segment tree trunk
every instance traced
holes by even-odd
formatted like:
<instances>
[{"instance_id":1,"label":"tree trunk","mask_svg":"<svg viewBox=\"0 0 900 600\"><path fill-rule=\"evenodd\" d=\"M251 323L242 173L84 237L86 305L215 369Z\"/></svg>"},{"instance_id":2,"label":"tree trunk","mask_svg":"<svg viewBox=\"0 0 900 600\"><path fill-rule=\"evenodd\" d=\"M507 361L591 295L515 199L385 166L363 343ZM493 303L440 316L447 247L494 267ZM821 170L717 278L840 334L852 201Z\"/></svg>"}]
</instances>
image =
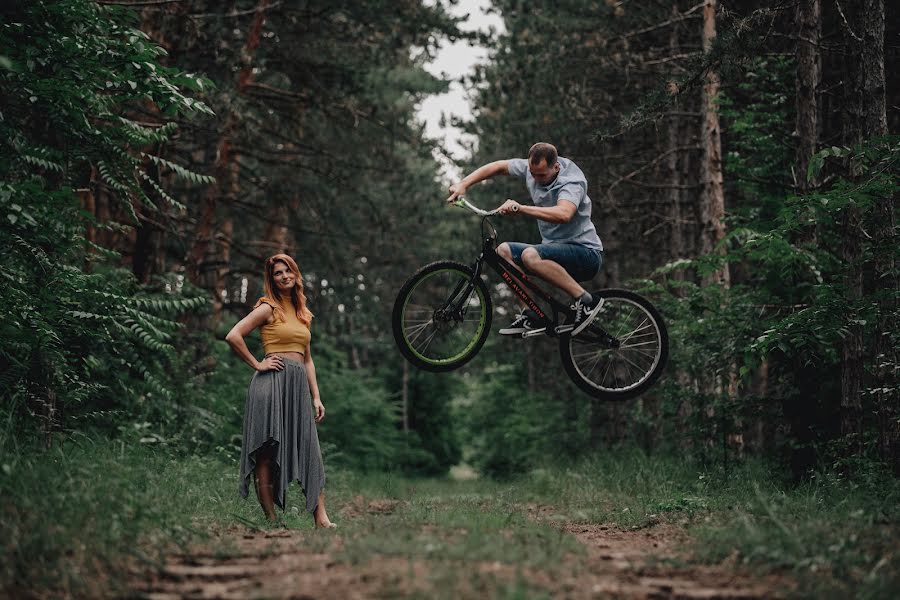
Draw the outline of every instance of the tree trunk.
<instances>
[{"instance_id":1,"label":"tree trunk","mask_svg":"<svg viewBox=\"0 0 900 600\"><path fill-rule=\"evenodd\" d=\"M893 196L877 199L866 230L871 232L874 259L871 265L875 291L884 295L878 302L873 334L872 379L871 386L874 391L875 410L878 422L878 454L896 473L900 473L900 409L897 396L897 350L891 339L896 326L894 315L898 286L894 270L893 254L897 243L894 212L895 192ZM849 31L851 47L849 68L856 74L852 89L846 90L852 95L851 110L855 132L850 131L849 140L859 143L887 134L886 91L884 44L885 40L885 8L883 0L863 0L863 5L853 16ZM845 402L855 409L858 403L852 403L848 397ZM856 373L847 373L851 380Z\"/></svg>"},{"instance_id":2,"label":"tree trunk","mask_svg":"<svg viewBox=\"0 0 900 600\"><path fill-rule=\"evenodd\" d=\"M896 393L900 386L900 358L897 351L897 345L892 342L896 329L897 299L900 295L892 252L897 244L897 230L894 214L894 206L900 196L900 192L895 191L893 197L879 200L875 213L876 226L874 230L876 250L875 259L875 279L885 292L885 299L878 305L878 318L875 324L875 403L878 414L878 453L896 475L900 476L900 400Z\"/></svg>"},{"instance_id":3,"label":"tree trunk","mask_svg":"<svg viewBox=\"0 0 900 600\"><path fill-rule=\"evenodd\" d=\"M226 204L226 212L235 199L239 184L239 153L233 149L233 140L238 128L238 107L229 111L216 147L215 171L216 183L209 187L203 201L194 236L194 242L189 254L188 273L192 281L207 289L214 290L212 327L219 321L222 307L222 293L226 288L225 280L229 269L232 220L231 214L225 214L220 233L214 233L216 217L219 212L219 202ZM234 96L239 99L253 79L252 63L259 44L269 0L260 0L250 26L241 57L242 66L237 78Z\"/></svg>"},{"instance_id":4,"label":"tree trunk","mask_svg":"<svg viewBox=\"0 0 900 600\"><path fill-rule=\"evenodd\" d=\"M725 238L724 213L724 198L720 131L717 98L719 86L719 78L716 71L710 67L707 73L702 97L704 117L702 131L702 144L704 154L701 173L703 186L700 207L700 220L702 229L700 253L709 254ZM704 51L708 53L716 36L716 0L704 0L704 22L702 39ZM727 264L711 276L712 281L728 285L730 278Z\"/></svg>"},{"instance_id":5,"label":"tree trunk","mask_svg":"<svg viewBox=\"0 0 900 600\"><path fill-rule=\"evenodd\" d=\"M289 233L288 222L288 214L287 205L280 204L271 211L275 218L267 223L263 239L263 241L270 245L270 250L272 254L283 253L287 253L289 248L288 237Z\"/></svg>"},{"instance_id":6,"label":"tree trunk","mask_svg":"<svg viewBox=\"0 0 900 600\"><path fill-rule=\"evenodd\" d=\"M279 253L285 253L290 254L297 245L297 240L291 231L290 222L292 213L296 213L299 209L300 205L300 201L299 197L293 197L288 204L280 203L271 211L275 218L270 219L267 223L263 239L268 245L272 254Z\"/></svg>"},{"instance_id":7,"label":"tree trunk","mask_svg":"<svg viewBox=\"0 0 900 600\"><path fill-rule=\"evenodd\" d=\"M892 252L896 249L897 237L894 210L894 204L900 197L900 192L895 191L893 198L879 199L875 213L876 225L874 229L876 252L874 269L876 282L880 284L885 294L884 300L879 303L876 324L874 349L875 359L874 375L875 399L878 418L879 442L879 455L884 462L889 465L895 475L900 476L900 399L898 395L900 371L897 347L892 341L896 328L897 300L900 294Z\"/></svg>"},{"instance_id":8,"label":"tree trunk","mask_svg":"<svg viewBox=\"0 0 900 600\"><path fill-rule=\"evenodd\" d=\"M132 264L132 270L136 278L140 283L147 284L153 274L162 272L162 238L163 232L153 220L145 215L146 208L140 208L139 222L135 230L135 240L133 245Z\"/></svg>"},{"instance_id":9,"label":"tree trunk","mask_svg":"<svg viewBox=\"0 0 900 600\"><path fill-rule=\"evenodd\" d=\"M719 76L711 66L707 72L702 95L702 109L703 116L701 142L703 153L701 168L702 191L700 202L700 223L701 227L700 250L702 254L718 253L724 255L724 248L716 249L725 236L724 213L724 198L720 127L718 109ZM737 364L731 363L724 377L709 375L706 380L699 383L705 394L712 398L725 398L728 405L734 405L736 398ZM709 53L716 36L717 0L704 0L702 41L704 52ZM717 423L723 431L717 431L714 426L710 443L722 442L723 457L727 460L729 438L725 430L727 414L717 415L714 401L706 408L710 423ZM704 278L704 283L708 284L730 286L730 273L728 263L723 263L719 269Z\"/></svg>"},{"instance_id":10,"label":"tree trunk","mask_svg":"<svg viewBox=\"0 0 900 600\"><path fill-rule=\"evenodd\" d=\"M589 445L592 450L596 450L600 448L602 439L605 411L604 403L599 400L592 398L590 402L589 437Z\"/></svg>"},{"instance_id":11,"label":"tree trunk","mask_svg":"<svg viewBox=\"0 0 900 600\"><path fill-rule=\"evenodd\" d=\"M671 223L670 244L670 257L677 259L686 257L682 223L683 219L681 203L683 193L679 186L682 182L682 173L679 169L679 152L675 149L680 145L680 131L683 119L676 115L669 115L666 132L667 136L666 142L669 153L666 159L666 173L671 187L668 191L669 199L669 218ZM678 24L672 26L670 33L669 44L670 51L673 56L678 53ZM682 102L677 99L673 108L676 113L683 111ZM678 4L674 3L672 9L673 20L679 13ZM678 271L674 274L677 278L682 279L682 271Z\"/></svg>"},{"instance_id":12,"label":"tree trunk","mask_svg":"<svg viewBox=\"0 0 900 600\"><path fill-rule=\"evenodd\" d=\"M402 426L404 434L408 434L409 430L408 405L409 385L409 362L406 360L402 360L403 367L402 376L402 391L401 395L402 405Z\"/></svg>"},{"instance_id":13,"label":"tree trunk","mask_svg":"<svg viewBox=\"0 0 900 600\"><path fill-rule=\"evenodd\" d=\"M796 157L797 171L795 175L795 185L800 193L804 193L816 187L816 181L807 181L807 171L812 157L817 150L819 137L818 114L818 89L821 78L821 60L819 50L821 34L821 12L819 0L799 0L796 10L796 27L798 39L796 50L796 77L795 81L796 103L796 134L798 138Z\"/></svg>"},{"instance_id":14,"label":"tree trunk","mask_svg":"<svg viewBox=\"0 0 900 600\"><path fill-rule=\"evenodd\" d=\"M853 147L876 136L884 135L887 131L886 118L884 58L884 0L862 0L862 2L845 6L847 21L844 25L845 57L844 93L846 114L842 137L845 145ZM841 233L842 255L847 270L845 280L846 300L851 310L842 348L841 373L841 430L852 452L862 451L863 420L862 393L863 377L863 327L855 317L854 312L863 294L863 235L860 208L852 202L844 210ZM853 181L861 176L858 165L850 163L846 175ZM875 331L876 345L884 337ZM887 399L878 397L879 404Z\"/></svg>"},{"instance_id":15,"label":"tree trunk","mask_svg":"<svg viewBox=\"0 0 900 600\"><path fill-rule=\"evenodd\" d=\"M535 353L534 349L534 345L528 345L525 350L526 358L527 384L527 389L530 394L534 394L537 390L537 371L534 358Z\"/></svg>"}]
</instances>

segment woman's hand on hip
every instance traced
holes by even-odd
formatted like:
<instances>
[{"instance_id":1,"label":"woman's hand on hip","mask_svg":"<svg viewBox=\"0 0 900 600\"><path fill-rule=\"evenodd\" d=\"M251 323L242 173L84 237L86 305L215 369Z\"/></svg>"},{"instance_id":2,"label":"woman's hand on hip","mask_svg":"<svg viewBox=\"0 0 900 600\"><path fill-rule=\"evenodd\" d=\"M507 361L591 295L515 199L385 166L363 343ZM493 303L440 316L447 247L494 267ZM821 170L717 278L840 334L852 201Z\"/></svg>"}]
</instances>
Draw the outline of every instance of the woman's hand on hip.
<instances>
[{"instance_id":1,"label":"woman's hand on hip","mask_svg":"<svg viewBox=\"0 0 900 600\"><path fill-rule=\"evenodd\" d=\"M316 398L313 400L313 404L315 412L315 423L321 423L325 416L325 408L323 404L320 399Z\"/></svg>"},{"instance_id":2,"label":"woman's hand on hip","mask_svg":"<svg viewBox=\"0 0 900 600\"><path fill-rule=\"evenodd\" d=\"M280 371L284 369L284 363L282 357L275 355L269 355L264 358L257 367L257 371L263 372L273 370Z\"/></svg>"}]
</instances>

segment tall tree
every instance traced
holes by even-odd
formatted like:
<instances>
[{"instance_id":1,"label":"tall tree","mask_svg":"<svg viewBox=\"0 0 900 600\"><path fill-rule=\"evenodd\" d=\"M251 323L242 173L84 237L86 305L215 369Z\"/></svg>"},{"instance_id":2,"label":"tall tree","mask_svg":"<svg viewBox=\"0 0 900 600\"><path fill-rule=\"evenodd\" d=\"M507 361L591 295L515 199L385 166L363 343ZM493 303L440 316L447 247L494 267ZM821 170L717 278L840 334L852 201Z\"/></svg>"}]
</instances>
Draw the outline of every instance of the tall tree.
<instances>
[{"instance_id":1,"label":"tall tree","mask_svg":"<svg viewBox=\"0 0 900 600\"><path fill-rule=\"evenodd\" d=\"M797 150L796 171L794 176L796 188L802 193L816 186L816 181L808 179L807 174L812 157L818 149L819 133L819 121L818 96L821 77L821 13L820 0L800 0L797 4L795 14L795 27L797 39L795 55L796 59L796 68L795 89Z\"/></svg>"},{"instance_id":2,"label":"tall tree","mask_svg":"<svg viewBox=\"0 0 900 600\"><path fill-rule=\"evenodd\" d=\"M864 0L847 6L841 14L844 21L843 34L845 62L844 97L846 115L842 130L842 141L850 148L860 148L864 141L887 133L885 93L884 48L884 0ZM863 431L862 401L864 365L864 329L858 318L851 318L842 347L841 370L842 383L841 402L841 422L842 432L857 451L861 450ZM863 290L863 226L861 208L857 202L851 200L844 209L841 232L842 255L847 273L845 280L846 298L851 311L859 311ZM860 181L862 165L857 161L847 160L845 174L850 181Z\"/></svg>"},{"instance_id":3,"label":"tall tree","mask_svg":"<svg viewBox=\"0 0 900 600\"><path fill-rule=\"evenodd\" d=\"M725 207L723 181L721 136L718 109L719 76L714 66L710 66L705 75L702 97L703 122L701 142L703 149L703 157L701 174L702 192L700 197L699 220L703 228L700 249L703 254L710 254L725 237ZM716 38L716 26L717 4L716 0L704 0L703 13L702 47L705 53L709 53ZM727 285L730 280L728 264L723 262L723 266L711 276L714 281Z\"/></svg>"},{"instance_id":4,"label":"tall tree","mask_svg":"<svg viewBox=\"0 0 900 600\"><path fill-rule=\"evenodd\" d=\"M240 188L240 151L235 139L237 125L241 118L240 111L243 107L242 97L246 94L254 76L255 55L260 43L269 0L259 0L253 14L239 58L239 69L236 74L227 114L216 145L214 167L216 182L204 196L193 235L193 243L187 263L189 267L188 272L193 282L213 291L213 308L211 325L215 326L220 319L226 287L225 276L229 268L231 247L234 231L233 217L231 213ZM234 10L233 2L230 9Z\"/></svg>"}]
</instances>

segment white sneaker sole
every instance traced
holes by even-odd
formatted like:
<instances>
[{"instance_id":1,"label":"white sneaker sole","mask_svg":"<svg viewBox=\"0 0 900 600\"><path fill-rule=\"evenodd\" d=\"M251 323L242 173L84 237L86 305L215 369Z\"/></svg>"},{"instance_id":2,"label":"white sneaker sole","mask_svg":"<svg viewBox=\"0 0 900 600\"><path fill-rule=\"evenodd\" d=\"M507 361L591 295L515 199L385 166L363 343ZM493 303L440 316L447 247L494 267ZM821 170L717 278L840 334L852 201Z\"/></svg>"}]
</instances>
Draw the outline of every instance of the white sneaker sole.
<instances>
[{"instance_id":1,"label":"white sneaker sole","mask_svg":"<svg viewBox=\"0 0 900 600\"><path fill-rule=\"evenodd\" d=\"M573 329L571 335L576 335L586 328L594 319L599 313L602 307L604 302L602 298L601 299L591 312L587 313L585 320Z\"/></svg>"}]
</instances>

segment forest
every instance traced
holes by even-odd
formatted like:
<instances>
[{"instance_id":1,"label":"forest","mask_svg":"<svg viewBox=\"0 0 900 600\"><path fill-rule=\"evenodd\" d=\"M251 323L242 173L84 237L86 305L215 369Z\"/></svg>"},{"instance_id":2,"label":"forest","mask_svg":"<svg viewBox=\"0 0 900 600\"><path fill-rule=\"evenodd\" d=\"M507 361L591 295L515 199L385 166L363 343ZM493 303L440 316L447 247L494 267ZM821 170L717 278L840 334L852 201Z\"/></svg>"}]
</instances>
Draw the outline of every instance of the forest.
<instances>
[{"instance_id":1,"label":"forest","mask_svg":"<svg viewBox=\"0 0 900 600\"><path fill-rule=\"evenodd\" d=\"M470 28L461 0L28 0L0 5L0 598L396 598L898 597L900 584L900 247L895 213L900 167L899 4L882 0L484 0L503 30ZM493 328L479 354L462 368L440 374L418 369L397 350L391 313L400 288L420 267L443 258L471 264L483 247L480 218L445 202L454 177L497 159L522 158L541 140L583 169L604 254L601 270L585 289L624 288L651 300L668 327L668 363L659 382L637 397L615 402L585 394L567 375L552 337L513 339L496 333L518 310L513 293L491 272L484 280L493 299ZM253 370L231 351L224 337L263 295L264 261L278 252L294 257L302 273L325 419L318 427L334 531L314 531L296 484L276 526L265 521L254 496L237 496L245 401ZM453 41L486 47L488 59L460 79L473 114L445 120L465 133L465 154L447 170L445 140L428 136L418 109L454 82L427 69L441 48ZM527 188L516 178L494 178L470 189L466 199L488 210L509 198L530 204ZM541 242L534 218L491 217L500 241ZM258 360L265 355L258 332L246 340Z\"/></svg>"}]
</instances>

